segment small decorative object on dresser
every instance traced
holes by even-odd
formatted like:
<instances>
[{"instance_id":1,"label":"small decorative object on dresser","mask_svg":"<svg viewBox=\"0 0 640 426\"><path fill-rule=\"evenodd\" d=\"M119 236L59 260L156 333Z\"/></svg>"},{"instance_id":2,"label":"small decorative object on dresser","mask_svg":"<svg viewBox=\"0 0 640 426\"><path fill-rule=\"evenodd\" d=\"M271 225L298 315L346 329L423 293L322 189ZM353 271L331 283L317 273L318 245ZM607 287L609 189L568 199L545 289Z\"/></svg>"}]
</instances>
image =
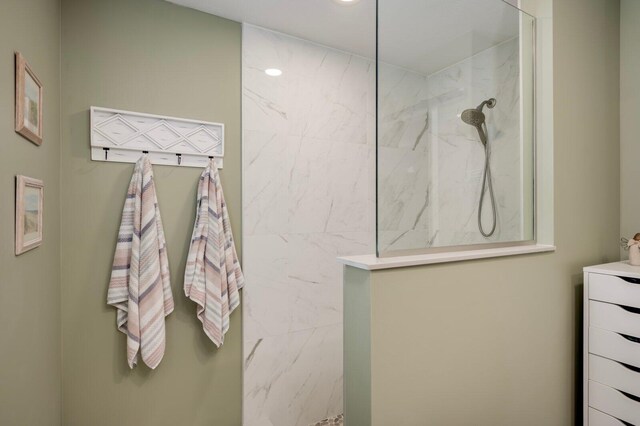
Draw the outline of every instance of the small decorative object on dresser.
<instances>
[{"instance_id":1,"label":"small decorative object on dresser","mask_svg":"<svg viewBox=\"0 0 640 426\"><path fill-rule=\"evenodd\" d=\"M17 176L16 181L16 239L15 254L19 255L41 245L43 238L43 211L44 185L42 181L24 176Z\"/></svg>"},{"instance_id":2,"label":"small decorative object on dresser","mask_svg":"<svg viewBox=\"0 0 640 426\"><path fill-rule=\"evenodd\" d=\"M15 131L37 145L41 145L43 133L42 128L43 86L23 56L19 52L15 52Z\"/></svg>"},{"instance_id":3,"label":"small decorative object on dresser","mask_svg":"<svg viewBox=\"0 0 640 426\"><path fill-rule=\"evenodd\" d=\"M629 261L630 265L636 266L640 266L640 233L636 233L632 239L628 240L625 238L621 238L620 244L624 249L629 251Z\"/></svg>"},{"instance_id":4,"label":"small decorative object on dresser","mask_svg":"<svg viewBox=\"0 0 640 426\"><path fill-rule=\"evenodd\" d=\"M640 269L630 266L628 262L618 262L584 268L584 298L583 399L584 426L640 425Z\"/></svg>"}]
</instances>

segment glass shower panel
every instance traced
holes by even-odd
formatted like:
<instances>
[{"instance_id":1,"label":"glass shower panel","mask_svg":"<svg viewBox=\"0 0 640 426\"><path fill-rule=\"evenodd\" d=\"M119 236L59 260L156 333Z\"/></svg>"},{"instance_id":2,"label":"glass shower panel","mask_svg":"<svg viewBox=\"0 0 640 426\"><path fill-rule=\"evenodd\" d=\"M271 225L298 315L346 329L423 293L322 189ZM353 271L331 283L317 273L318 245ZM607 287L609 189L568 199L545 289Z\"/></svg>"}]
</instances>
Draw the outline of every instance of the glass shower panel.
<instances>
[{"instance_id":1,"label":"glass shower panel","mask_svg":"<svg viewBox=\"0 0 640 426\"><path fill-rule=\"evenodd\" d=\"M377 109L377 249L380 256L410 252L467 248L478 245L484 247L535 241L534 160L534 19L506 2L499 0L378 0Z\"/></svg>"}]
</instances>

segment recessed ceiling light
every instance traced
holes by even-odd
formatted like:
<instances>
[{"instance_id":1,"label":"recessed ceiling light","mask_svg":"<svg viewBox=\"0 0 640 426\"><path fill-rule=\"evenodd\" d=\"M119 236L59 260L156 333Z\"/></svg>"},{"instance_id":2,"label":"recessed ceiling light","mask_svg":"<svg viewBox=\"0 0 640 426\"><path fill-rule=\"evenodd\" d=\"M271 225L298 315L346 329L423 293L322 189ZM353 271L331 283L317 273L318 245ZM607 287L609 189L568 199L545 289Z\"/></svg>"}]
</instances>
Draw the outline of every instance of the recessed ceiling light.
<instances>
[{"instance_id":1,"label":"recessed ceiling light","mask_svg":"<svg viewBox=\"0 0 640 426\"><path fill-rule=\"evenodd\" d=\"M265 73L270 76L276 77L282 75L282 71L280 69L274 68L269 68L265 70Z\"/></svg>"},{"instance_id":2,"label":"recessed ceiling light","mask_svg":"<svg viewBox=\"0 0 640 426\"><path fill-rule=\"evenodd\" d=\"M359 2L361 0L332 0L336 3L342 5L352 5Z\"/></svg>"}]
</instances>

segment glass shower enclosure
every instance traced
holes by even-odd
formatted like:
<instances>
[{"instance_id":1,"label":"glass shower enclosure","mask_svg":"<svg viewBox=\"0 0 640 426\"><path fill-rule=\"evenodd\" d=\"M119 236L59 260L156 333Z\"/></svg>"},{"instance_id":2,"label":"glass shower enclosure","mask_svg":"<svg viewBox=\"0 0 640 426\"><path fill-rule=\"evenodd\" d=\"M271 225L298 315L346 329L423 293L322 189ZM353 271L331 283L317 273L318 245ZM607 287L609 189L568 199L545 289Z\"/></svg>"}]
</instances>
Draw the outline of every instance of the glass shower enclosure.
<instances>
[{"instance_id":1,"label":"glass shower enclosure","mask_svg":"<svg viewBox=\"0 0 640 426\"><path fill-rule=\"evenodd\" d=\"M511 4L501 0L377 0L377 85L376 89L377 181L377 254L381 256L535 243L535 116L534 85L535 19Z\"/></svg>"}]
</instances>

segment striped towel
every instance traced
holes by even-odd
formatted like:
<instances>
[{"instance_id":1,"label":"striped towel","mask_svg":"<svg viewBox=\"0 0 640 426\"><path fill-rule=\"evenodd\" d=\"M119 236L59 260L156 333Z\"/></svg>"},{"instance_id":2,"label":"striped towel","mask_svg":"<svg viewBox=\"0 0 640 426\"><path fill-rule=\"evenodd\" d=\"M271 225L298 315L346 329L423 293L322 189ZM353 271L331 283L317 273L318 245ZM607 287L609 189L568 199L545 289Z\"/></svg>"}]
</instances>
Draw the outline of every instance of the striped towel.
<instances>
[{"instance_id":1,"label":"striped towel","mask_svg":"<svg viewBox=\"0 0 640 426\"><path fill-rule=\"evenodd\" d=\"M243 287L244 279L237 256L228 214L217 169L212 159L200 178L197 197L197 210L190 250L188 255L184 283L185 295L197 304L197 317L202 322L204 331L218 348L223 344L225 334L229 328L229 314L240 304L238 289Z\"/></svg>"},{"instance_id":2,"label":"striped towel","mask_svg":"<svg viewBox=\"0 0 640 426\"><path fill-rule=\"evenodd\" d=\"M117 308L117 325L119 330L127 335L127 357L130 368L136 365L139 351L145 364L154 370L163 358L165 347L165 317L173 311L174 305L171 291L165 238L158 206L151 164L145 154L136 164L127 193L114 258L107 299L107 303Z\"/></svg>"}]
</instances>

